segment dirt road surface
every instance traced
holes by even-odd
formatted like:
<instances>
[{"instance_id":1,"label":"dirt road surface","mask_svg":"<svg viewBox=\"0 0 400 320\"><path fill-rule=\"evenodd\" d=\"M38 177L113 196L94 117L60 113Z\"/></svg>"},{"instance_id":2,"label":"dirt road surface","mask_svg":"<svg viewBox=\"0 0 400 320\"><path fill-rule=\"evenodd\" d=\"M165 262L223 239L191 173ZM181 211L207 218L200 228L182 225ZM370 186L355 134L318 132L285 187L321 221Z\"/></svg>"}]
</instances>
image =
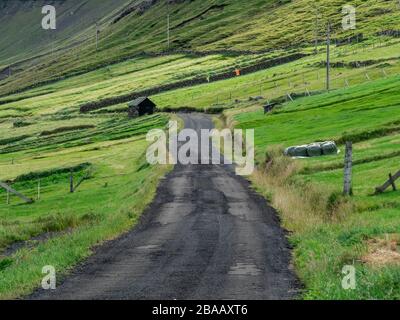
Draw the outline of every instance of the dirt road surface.
<instances>
[{"instance_id":1,"label":"dirt road surface","mask_svg":"<svg viewBox=\"0 0 400 320\"><path fill-rule=\"evenodd\" d=\"M276 213L261 196L257 195L251 188L247 180L235 174L232 166L222 165L177 165L173 171L164 178L159 187L156 198L145 212L139 225L125 235L98 248L93 255L89 258L60 284L56 290L46 291L40 289L33 294L30 299L228 299L291 299L296 297L298 282L290 266L291 253L284 232L281 228ZM182 114L186 127L198 130L212 128L213 124L208 116L199 114Z\"/></svg>"}]
</instances>

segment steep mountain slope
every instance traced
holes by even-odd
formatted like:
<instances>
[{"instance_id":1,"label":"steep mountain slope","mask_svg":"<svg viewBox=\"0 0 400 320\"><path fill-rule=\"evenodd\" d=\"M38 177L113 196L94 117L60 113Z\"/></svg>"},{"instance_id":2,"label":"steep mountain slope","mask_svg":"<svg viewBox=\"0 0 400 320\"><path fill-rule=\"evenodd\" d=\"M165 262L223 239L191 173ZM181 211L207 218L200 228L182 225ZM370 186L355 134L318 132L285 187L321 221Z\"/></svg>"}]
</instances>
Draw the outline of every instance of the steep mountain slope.
<instances>
[{"instance_id":1,"label":"steep mountain slope","mask_svg":"<svg viewBox=\"0 0 400 320\"><path fill-rule=\"evenodd\" d=\"M0 34L2 35L0 43L0 60L3 64L15 62L21 59L51 51L53 46L57 47L59 46L64 47L75 43L76 44L84 40L96 22L104 22L109 20L118 13L117 9L123 9L122 5L128 2L127 0L100 1L96 0L57 0L49 1L41 0L37 1L21 0L4 0L0 2ZM57 12L57 30L46 30L42 29L41 21L44 16L42 13L42 7L48 4L55 5Z\"/></svg>"},{"instance_id":2,"label":"steep mountain slope","mask_svg":"<svg viewBox=\"0 0 400 320\"><path fill-rule=\"evenodd\" d=\"M399 30L400 7L396 1L384 1L380 0L356 1L339 0L333 1L321 0L317 1L305 0L282 1L278 0L249 0L245 2L238 0L206 0L181 1L142 0L127 2L121 0L111 2L116 4L111 6L109 1L87 1L83 7L76 11L84 21L73 27L68 25L59 33L79 39L87 39L64 51L60 48L69 44L71 40L61 43L56 47L61 50L53 56L48 55L35 62L35 66L27 65L20 65L16 68L28 73L0 82L0 94L12 91L16 88L77 72L83 72L126 58L144 51L151 52L160 52L168 49L167 34L167 19L168 13L170 18L170 50L193 50L197 51L228 50L254 51L313 45L316 37L320 44L325 39L327 19L331 21L334 41L347 41L348 39L371 40L379 33ZM357 8L357 30L342 31L342 6L352 4ZM19 36L11 34L6 43L2 40L0 47L3 57L9 57L11 52L20 52L21 47L4 50ZM102 16L105 17L101 24L98 50L96 52L94 22ZM72 1L61 2L65 11L75 7L79 1ZM41 19L32 18L26 21L26 29L31 22L37 27ZM2 28L3 33L15 28L15 22L11 23ZM22 13L17 11L15 17L22 17ZM20 45L25 42L15 42ZM34 14L28 10L27 14ZM29 77L34 72L34 77Z\"/></svg>"}]
</instances>

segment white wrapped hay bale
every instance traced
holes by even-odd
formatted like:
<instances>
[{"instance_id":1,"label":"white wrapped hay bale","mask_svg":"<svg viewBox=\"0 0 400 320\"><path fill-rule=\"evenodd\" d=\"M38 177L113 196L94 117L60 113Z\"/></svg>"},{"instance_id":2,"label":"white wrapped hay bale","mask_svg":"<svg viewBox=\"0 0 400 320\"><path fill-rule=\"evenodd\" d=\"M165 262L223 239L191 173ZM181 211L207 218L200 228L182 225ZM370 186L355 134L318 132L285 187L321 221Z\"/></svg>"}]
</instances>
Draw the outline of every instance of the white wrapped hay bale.
<instances>
[{"instance_id":1,"label":"white wrapped hay bale","mask_svg":"<svg viewBox=\"0 0 400 320\"><path fill-rule=\"evenodd\" d=\"M321 156L322 154L322 149L320 144L318 143L312 143L314 144L309 144L307 147L307 155L310 157L314 157Z\"/></svg>"},{"instance_id":2,"label":"white wrapped hay bale","mask_svg":"<svg viewBox=\"0 0 400 320\"><path fill-rule=\"evenodd\" d=\"M306 157L308 156L307 149L307 145L301 145L303 146L299 146L295 147L294 151L295 157Z\"/></svg>"},{"instance_id":3,"label":"white wrapped hay bale","mask_svg":"<svg viewBox=\"0 0 400 320\"><path fill-rule=\"evenodd\" d=\"M285 149L284 153L287 157L288 156L294 157L295 155L295 151L296 147L292 146L293 147L289 147Z\"/></svg>"},{"instance_id":4,"label":"white wrapped hay bale","mask_svg":"<svg viewBox=\"0 0 400 320\"><path fill-rule=\"evenodd\" d=\"M323 142L321 145L323 155L329 155L336 154L338 153L338 149L335 143L336 142L330 141L326 141L328 142Z\"/></svg>"},{"instance_id":5,"label":"white wrapped hay bale","mask_svg":"<svg viewBox=\"0 0 400 320\"><path fill-rule=\"evenodd\" d=\"M291 157L316 157L324 155L333 155L338 153L338 149L334 141L326 141L324 142L317 142L306 145L296 146L292 146L285 149L284 154Z\"/></svg>"}]
</instances>

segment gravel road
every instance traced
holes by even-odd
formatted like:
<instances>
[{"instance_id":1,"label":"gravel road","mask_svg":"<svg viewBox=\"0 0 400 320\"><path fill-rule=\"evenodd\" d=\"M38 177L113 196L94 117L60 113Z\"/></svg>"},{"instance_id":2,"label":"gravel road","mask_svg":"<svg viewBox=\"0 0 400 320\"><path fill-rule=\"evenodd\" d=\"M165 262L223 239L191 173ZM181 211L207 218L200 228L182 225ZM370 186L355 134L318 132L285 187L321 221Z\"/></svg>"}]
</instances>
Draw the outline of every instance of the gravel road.
<instances>
[{"instance_id":1,"label":"gravel road","mask_svg":"<svg viewBox=\"0 0 400 320\"><path fill-rule=\"evenodd\" d=\"M174 170L163 179L153 202L146 210L139 225L123 236L96 249L95 254L89 258L60 284L55 291L37 290L29 299L36 299L234 299L294 299L298 290L298 282L290 265L291 253L284 232L280 226L275 210L268 205L266 201L252 190L247 180L235 174L232 166L222 165L177 165ZM199 114L181 114L186 127L198 130L212 128L213 124L208 116Z\"/></svg>"}]
</instances>

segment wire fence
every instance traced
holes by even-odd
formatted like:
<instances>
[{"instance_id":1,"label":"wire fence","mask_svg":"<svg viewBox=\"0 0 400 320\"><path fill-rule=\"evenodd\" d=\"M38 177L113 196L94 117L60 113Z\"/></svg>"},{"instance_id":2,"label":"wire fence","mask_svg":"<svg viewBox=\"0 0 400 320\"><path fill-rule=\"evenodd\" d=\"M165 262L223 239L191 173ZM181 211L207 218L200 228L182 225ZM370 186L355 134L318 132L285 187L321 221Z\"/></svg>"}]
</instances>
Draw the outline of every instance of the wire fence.
<instances>
[{"instance_id":1,"label":"wire fence","mask_svg":"<svg viewBox=\"0 0 400 320\"><path fill-rule=\"evenodd\" d=\"M64 182L58 181L53 183L48 181L44 183L43 179L31 180L31 186L27 187L15 187L16 190L28 198L38 201L44 197L48 199L48 195L53 193L55 197L59 198L61 194L66 194L71 193L71 176L66 177ZM115 178L126 177L132 175L132 173L125 173L110 175L96 175L90 171L90 176L84 178L84 176L80 176L74 180L75 184L74 192L76 189L77 183L85 185L85 180L90 181L91 185L96 184L96 183L104 187L108 187L110 181ZM5 204L18 204L22 202L18 197L0 187L0 200L0 205ZM7 183L10 187L14 188L13 183ZM79 189L85 189L84 186Z\"/></svg>"},{"instance_id":2,"label":"wire fence","mask_svg":"<svg viewBox=\"0 0 400 320\"><path fill-rule=\"evenodd\" d=\"M316 91L322 91L326 90L326 69L322 67L318 68L309 66L299 70L295 70L289 74L270 74L273 72L268 69L258 72L253 77L251 74L227 80L233 82L235 81L240 82L244 81L242 77L249 80L244 83L239 83L215 90L212 86L221 86L216 82L190 88L185 88L161 94L157 97L161 104L166 104L176 106L189 106L198 107L200 102L201 106L216 106L230 103L251 97L261 97L265 99L272 99L287 95L289 93L302 93L311 94ZM363 61L352 61L353 66L349 66L350 62L344 63L342 67L336 67L334 61L332 64L330 82L330 89L334 90L348 87L371 81L389 77L398 74L399 63L385 65L380 68L378 59L375 64L369 65L363 65ZM367 54L380 47L382 48L388 45L387 43L378 45L374 44L368 45L362 45L351 50L347 48L341 48L333 52L331 59L340 58L352 54L365 53ZM269 73L263 77L258 76L260 72L264 72ZM393 57L393 60L398 60L398 57Z\"/></svg>"}]
</instances>

